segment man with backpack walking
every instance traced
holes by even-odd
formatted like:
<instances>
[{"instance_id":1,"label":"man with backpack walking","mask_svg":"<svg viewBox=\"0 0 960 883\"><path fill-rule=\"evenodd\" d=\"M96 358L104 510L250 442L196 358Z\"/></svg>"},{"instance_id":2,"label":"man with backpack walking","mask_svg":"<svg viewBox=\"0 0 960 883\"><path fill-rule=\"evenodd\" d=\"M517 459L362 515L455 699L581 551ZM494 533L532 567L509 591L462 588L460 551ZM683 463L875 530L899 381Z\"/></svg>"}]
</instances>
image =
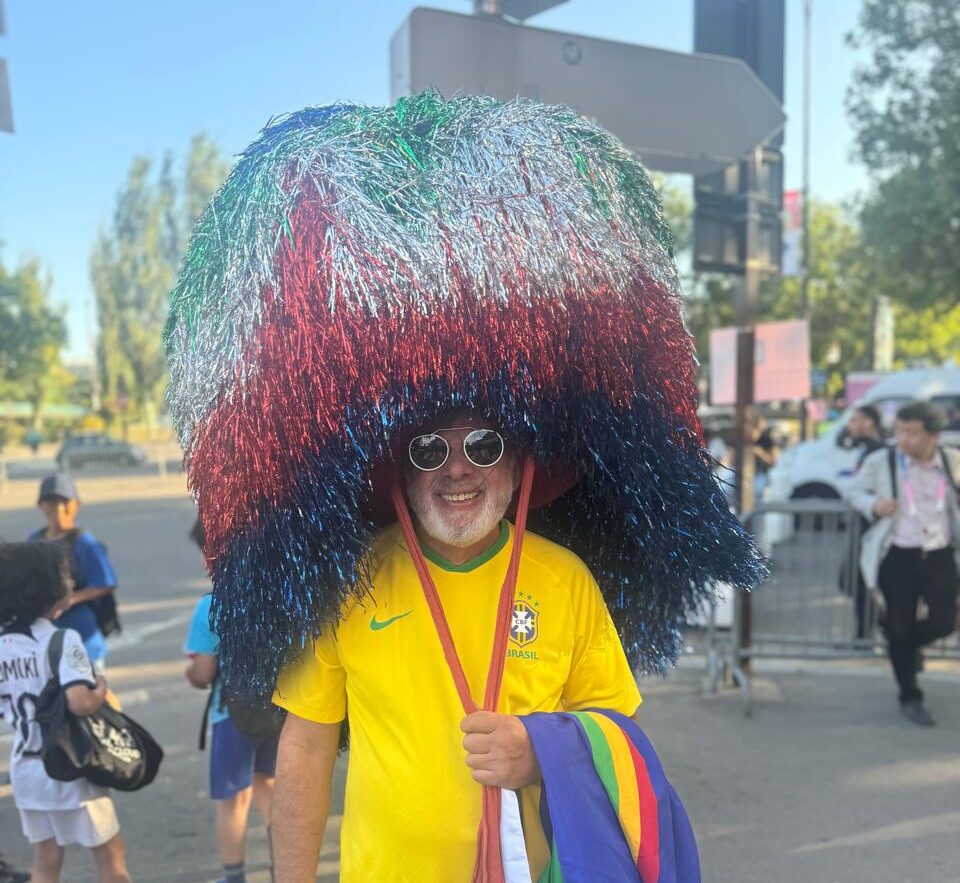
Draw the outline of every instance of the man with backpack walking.
<instances>
[{"instance_id":1,"label":"man with backpack walking","mask_svg":"<svg viewBox=\"0 0 960 883\"><path fill-rule=\"evenodd\" d=\"M269 834L271 807L280 724L275 709L263 711L236 704L224 689L218 671L219 639L210 624L210 608L212 596L208 593L201 598L195 609L185 647L190 660L184 674L193 687L211 690L201 727L200 748L205 748L208 720L212 727L210 762L210 796L216 803L216 824L218 845L225 874L218 883L244 883L246 830L251 802L255 802ZM203 528L198 520L190 535L202 552L204 543Z\"/></svg>"},{"instance_id":2,"label":"man with backpack walking","mask_svg":"<svg viewBox=\"0 0 960 883\"><path fill-rule=\"evenodd\" d=\"M960 547L960 509L956 482L960 472L960 451L940 447L940 433L945 422L941 411L928 402L914 402L898 410L895 431L896 447L874 451L864 461L854 479L848 500L871 521L861 546L861 567L866 585L882 593L885 609L880 622L887 635L891 663L898 686L901 709L908 720L919 726L932 726L936 723L924 705L916 675L922 664L921 647L952 633L956 627L958 574L956 554Z\"/></svg>"},{"instance_id":3,"label":"man with backpack walking","mask_svg":"<svg viewBox=\"0 0 960 883\"><path fill-rule=\"evenodd\" d=\"M66 546L75 588L69 598L69 605L55 624L61 628L72 628L79 633L89 656L95 667L101 670L108 651L106 636L119 628L114 597L117 579L105 547L88 531L78 527L76 523L80 501L75 483L68 474L58 473L43 478L38 495L38 505L46 520L46 527L34 532L27 539L62 543Z\"/></svg>"}]
</instances>

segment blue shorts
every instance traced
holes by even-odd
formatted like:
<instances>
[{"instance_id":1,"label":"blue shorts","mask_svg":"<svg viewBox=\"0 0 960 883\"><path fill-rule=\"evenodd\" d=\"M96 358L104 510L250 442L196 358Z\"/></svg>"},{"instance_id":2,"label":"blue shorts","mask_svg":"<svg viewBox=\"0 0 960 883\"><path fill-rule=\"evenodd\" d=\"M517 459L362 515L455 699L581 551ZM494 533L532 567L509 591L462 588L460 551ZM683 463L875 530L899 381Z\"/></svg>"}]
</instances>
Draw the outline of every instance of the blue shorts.
<instances>
[{"instance_id":1,"label":"blue shorts","mask_svg":"<svg viewBox=\"0 0 960 883\"><path fill-rule=\"evenodd\" d=\"M255 741L237 731L231 720L228 718L214 724L212 728L210 763L210 793L213 800L228 799L252 785L254 772L269 777L274 777L279 736L267 740Z\"/></svg>"}]
</instances>

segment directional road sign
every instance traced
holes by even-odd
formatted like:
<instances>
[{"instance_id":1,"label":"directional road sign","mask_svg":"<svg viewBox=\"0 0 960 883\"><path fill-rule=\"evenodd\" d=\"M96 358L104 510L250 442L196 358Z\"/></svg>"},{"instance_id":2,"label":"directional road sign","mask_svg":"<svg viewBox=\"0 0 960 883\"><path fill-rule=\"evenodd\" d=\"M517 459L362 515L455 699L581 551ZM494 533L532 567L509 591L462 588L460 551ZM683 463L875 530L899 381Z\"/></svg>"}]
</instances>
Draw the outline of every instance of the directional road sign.
<instances>
[{"instance_id":1,"label":"directional road sign","mask_svg":"<svg viewBox=\"0 0 960 883\"><path fill-rule=\"evenodd\" d=\"M726 166L782 130L785 118L779 102L743 61L727 57L675 52L508 23L500 20L415 7L391 41L391 90L394 99L433 87L446 96L458 93L489 95L505 99L521 95L569 105L617 135L630 148L639 154L649 168L700 175Z\"/></svg>"}]
</instances>

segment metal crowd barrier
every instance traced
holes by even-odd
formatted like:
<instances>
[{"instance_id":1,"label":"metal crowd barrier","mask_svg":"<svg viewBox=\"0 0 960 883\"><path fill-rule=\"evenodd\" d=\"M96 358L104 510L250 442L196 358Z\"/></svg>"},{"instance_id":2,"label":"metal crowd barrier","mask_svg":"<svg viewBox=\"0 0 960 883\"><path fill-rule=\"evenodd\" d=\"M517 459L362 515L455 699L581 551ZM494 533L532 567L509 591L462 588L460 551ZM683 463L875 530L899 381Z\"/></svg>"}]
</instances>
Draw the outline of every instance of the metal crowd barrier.
<instances>
[{"instance_id":1,"label":"metal crowd barrier","mask_svg":"<svg viewBox=\"0 0 960 883\"><path fill-rule=\"evenodd\" d=\"M859 567L860 542L864 523L861 515L840 500L795 500L760 504L744 521L770 564L770 578L748 595L739 592L732 598L733 620L727 630L718 625L716 603L709 610L706 633L707 689L716 690L722 679L729 678L741 689L745 713L749 715L752 704L750 661L761 658L801 659L886 658L885 642L877 625L879 610L874 596L861 581ZM960 658L960 641L956 634L924 650L926 659Z\"/></svg>"}]
</instances>

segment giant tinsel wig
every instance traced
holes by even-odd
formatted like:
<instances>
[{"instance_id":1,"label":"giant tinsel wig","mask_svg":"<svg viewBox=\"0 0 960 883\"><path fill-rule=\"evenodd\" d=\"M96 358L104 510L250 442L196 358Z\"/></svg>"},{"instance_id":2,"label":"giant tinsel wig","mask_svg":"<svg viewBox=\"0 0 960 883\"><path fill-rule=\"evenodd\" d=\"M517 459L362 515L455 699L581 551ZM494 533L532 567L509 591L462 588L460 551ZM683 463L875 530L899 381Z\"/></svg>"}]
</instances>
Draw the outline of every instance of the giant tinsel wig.
<instances>
[{"instance_id":1,"label":"giant tinsel wig","mask_svg":"<svg viewBox=\"0 0 960 883\"><path fill-rule=\"evenodd\" d=\"M172 300L165 340L171 375L169 399L205 530L214 589L213 610L225 680L250 692L266 694L284 662L328 621L335 620L343 601L370 589L364 561L385 502L377 470L392 462L398 438L454 407L478 408L528 448L539 469L533 504L567 491L531 516L531 527L582 555L603 590L631 661L645 670L660 670L677 655L684 616L705 598L716 580L747 588L758 580L763 566L714 479L696 416L695 356L682 320L671 236L651 181L635 157L612 136L564 107L469 97L445 100L430 92L381 108L342 105L307 109L273 122L244 153L196 227Z\"/></svg>"}]
</instances>

